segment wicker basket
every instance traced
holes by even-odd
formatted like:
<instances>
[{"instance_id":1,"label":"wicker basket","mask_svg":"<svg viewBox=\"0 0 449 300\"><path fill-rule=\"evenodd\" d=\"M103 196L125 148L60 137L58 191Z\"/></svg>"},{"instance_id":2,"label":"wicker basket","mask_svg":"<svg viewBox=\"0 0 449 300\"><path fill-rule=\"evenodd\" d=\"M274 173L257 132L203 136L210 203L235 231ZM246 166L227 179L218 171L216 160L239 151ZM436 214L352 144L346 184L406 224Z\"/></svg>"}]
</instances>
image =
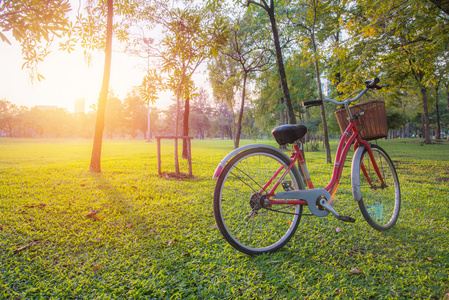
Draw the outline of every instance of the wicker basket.
<instances>
[{"instance_id":1,"label":"wicker basket","mask_svg":"<svg viewBox=\"0 0 449 300\"><path fill-rule=\"evenodd\" d=\"M361 134L361 138L365 140L373 140L388 137L388 131L385 107L385 103L382 101L371 101L353 106L350 109L353 115L359 113L363 111L365 114L356 119L356 123L359 128ZM349 122L347 114L346 109L342 109L335 112L342 135L349 124Z\"/></svg>"}]
</instances>

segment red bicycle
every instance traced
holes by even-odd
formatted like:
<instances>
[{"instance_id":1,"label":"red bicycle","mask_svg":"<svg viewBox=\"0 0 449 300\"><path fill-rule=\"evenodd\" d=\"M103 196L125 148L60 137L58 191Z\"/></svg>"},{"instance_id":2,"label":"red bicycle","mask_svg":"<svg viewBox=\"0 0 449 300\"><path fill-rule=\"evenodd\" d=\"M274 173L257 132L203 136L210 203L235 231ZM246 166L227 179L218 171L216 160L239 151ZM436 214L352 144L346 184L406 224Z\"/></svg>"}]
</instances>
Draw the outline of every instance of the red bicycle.
<instances>
[{"instance_id":1,"label":"red bicycle","mask_svg":"<svg viewBox=\"0 0 449 300\"><path fill-rule=\"evenodd\" d=\"M214 178L218 178L214 193L214 214L218 227L226 240L236 249L250 255L276 251L285 245L295 233L306 205L312 216L325 217L330 213L339 220L347 222L355 222L353 218L340 215L333 207L333 201L342 173L346 157L353 144L355 150L352 162L351 178L353 198L357 201L361 212L366 221L375 229L380 231L389 229L395 225L399 216L401 197L398 177L393 163L387 153L380 147L362 138L361 131L365 125L362 116L366 115L362 109L356 114L348 105L356 101L370 89L379 89L387 85L379 86L379 79L365 81L366 87L354 98L340 102L330 99L307 101L303 102L303 106L314 106L329 102L344 106L349 122L338 145L332 177L327 186L323 188L315 188L309 175L299 140L308 132L305 125L283 125L275 128L271 133L279 144L292 144L292 153L290 157L274 147L260 144L247 145L234 150L221 161L214 174ZM299 162L300 169L295 165Z\"/></svg>"}]
</instances>

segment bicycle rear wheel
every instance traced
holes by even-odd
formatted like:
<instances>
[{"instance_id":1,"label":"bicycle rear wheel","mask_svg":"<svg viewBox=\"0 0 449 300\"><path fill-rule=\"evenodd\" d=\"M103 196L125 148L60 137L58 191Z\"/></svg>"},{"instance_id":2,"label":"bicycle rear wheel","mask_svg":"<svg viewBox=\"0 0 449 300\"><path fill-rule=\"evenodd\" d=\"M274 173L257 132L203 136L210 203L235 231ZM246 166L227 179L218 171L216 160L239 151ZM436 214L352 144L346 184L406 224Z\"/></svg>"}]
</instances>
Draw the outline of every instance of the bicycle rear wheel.
<instances>
[{"instance_id":1,"label":"bicycle rear wheel","mask_svg":"<svg viewBox=\"0 0 449 300\"><path fill-rule=\"evenodd\" d=\"M399 181L393 163L387 153L380 147L376 145L371 145L371 149L373 153L374 159L377 165L384 183L382 183L374 168L372 161L366 148L360 153L356 153L354 156L352 175L353 195L359 206L361 212L368 224L378 231L388 230L396 224L400 211L401 197Z\"/></svg>"},{"instance_id":2,"label":"bicycle rear wheel","mask_svg":"<svg viewBox=\"0 0 449 300\"><path fill-rule=\"evenodd\" d=\"M290 164L290 160L284 155L275 150L263 148L252 148L238 154L228 162L222 171L215 186L214 197L214 214L218 227L226 240L235 248L244 253L252 255L276 251L285 245L294 234L300 221L302 210L302 205L278 205L271 207L267 205L263 201L266 195L284 172ZM282 181L285 185L285 189L304 189L297 167L293 166ZM281 167L282 170L265 191L261 192L262 188ZM278 190L284 191L281 185ZM280 210L276 212L272 210Z\"/></svg>"}]
</instances>

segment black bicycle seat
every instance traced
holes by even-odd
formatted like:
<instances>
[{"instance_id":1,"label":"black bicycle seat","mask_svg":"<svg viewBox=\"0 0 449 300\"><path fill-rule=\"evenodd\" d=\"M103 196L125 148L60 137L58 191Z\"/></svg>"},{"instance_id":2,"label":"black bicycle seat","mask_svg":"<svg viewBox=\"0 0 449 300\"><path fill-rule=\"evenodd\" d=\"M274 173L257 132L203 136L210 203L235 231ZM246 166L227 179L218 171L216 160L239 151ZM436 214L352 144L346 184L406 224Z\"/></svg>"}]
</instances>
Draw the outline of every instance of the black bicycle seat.
<instances>
[{"instance_id":1,"label":"black bicycle seat","mask_svg":"<svg viewBox=\"0 0 449 300\"><path fill-rule=\"evenodd\" d=\"M291 144L300 139L307 133L307 128L305 125L297 124L288 124L286 125L282 125L275 128L271 132L274 138L279 145L290 144Z\"/></svg>"}]
</instances>

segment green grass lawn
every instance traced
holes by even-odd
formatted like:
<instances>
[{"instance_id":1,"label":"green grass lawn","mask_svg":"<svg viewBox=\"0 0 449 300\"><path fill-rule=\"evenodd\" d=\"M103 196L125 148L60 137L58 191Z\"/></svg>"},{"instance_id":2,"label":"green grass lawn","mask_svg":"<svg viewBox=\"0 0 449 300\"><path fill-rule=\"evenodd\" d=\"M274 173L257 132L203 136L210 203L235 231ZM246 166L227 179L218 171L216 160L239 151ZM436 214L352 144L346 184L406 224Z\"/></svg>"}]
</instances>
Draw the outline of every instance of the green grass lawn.
<instances>
[{"instance_id":1,"label":"green grass lawn","mask_svg":"<svg viewBox=\"0 0 449 300\"><path fill-rule=\"evenodd\" d=\"M338 211L356 218L356 224L344 223L332 218L303 217L295 237L281 250L272 254L257 256L245 256L227 244L216 227L212 207L214 181L211 177L216 165L232 148L232 142L219 140L192 141L194 178L182 181L158 176L156 144L142 141L104 141L102 155L102 174L88 173L91 150L91 140L38 140L0 139L0 299L36 299L40 298L75 299L147 298L154 299L444 299L449 291L449 142L421 146L419 139L383 140L377 143L387 150L397 167L402 191L402 206L398 224L388 232L380 233L372 229L364 220L351 196L349 177L351 157L347 159L335 206ZM308 167L316 187L323 187L330 178L331 166L325 164L325 153L321 148L319 152L307 153ZM173 141L163 141L162 171L173 172ZM181 167L187 173L187 164L183 160ZM361 271L352 274L353 268Z\"/></svg>"}]
</instances>

